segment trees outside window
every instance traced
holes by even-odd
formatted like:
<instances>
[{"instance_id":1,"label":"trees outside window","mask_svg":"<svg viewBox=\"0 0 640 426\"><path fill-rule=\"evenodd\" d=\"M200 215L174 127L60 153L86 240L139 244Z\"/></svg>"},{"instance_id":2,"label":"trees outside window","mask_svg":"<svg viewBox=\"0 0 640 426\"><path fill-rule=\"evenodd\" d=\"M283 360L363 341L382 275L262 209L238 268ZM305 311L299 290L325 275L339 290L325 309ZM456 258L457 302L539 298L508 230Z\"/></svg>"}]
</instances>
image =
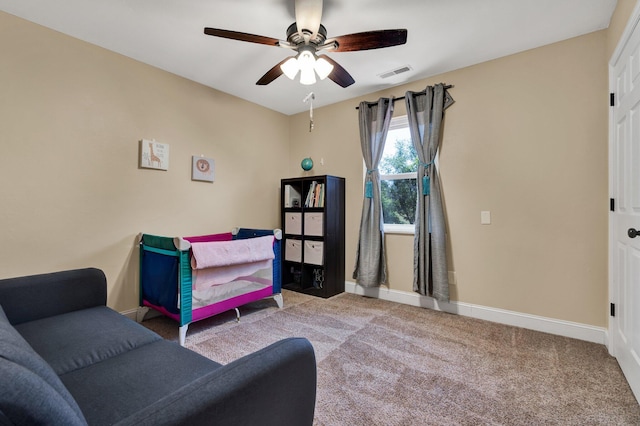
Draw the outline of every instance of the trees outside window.
<instances>
[{"instance_id":1,"label":"trees outside window","mask_svg":"<svg viewBox=\"0 0 640 426\"><path fill-rule=\"evenodd\" d=\"M418 158L410 138L410 134L406 115L392 118L391 126L386 138L384 154L379 164L379 169L381 184L381 195L385 228L385 232L414 232L414 227L417 189L416 176L418 165Z\"/></svg>"}]
</instances>

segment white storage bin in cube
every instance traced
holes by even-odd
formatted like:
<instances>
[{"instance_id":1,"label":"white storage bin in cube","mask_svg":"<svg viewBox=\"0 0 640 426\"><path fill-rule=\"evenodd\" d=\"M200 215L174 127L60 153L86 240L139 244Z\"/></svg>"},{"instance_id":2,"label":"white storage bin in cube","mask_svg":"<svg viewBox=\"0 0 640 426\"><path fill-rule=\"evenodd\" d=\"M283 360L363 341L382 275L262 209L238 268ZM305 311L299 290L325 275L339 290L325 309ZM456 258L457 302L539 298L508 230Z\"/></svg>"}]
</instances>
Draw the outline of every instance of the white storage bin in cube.
<instances>
[{"instance_id":1,"label":"white storage bin in cube","mask_svg":"<svg viewBox=\"0 0 640 426\"><path fill-rule=\"evenodd\" d=\"M298 262L302 262L302 242L299 240L286 239L285 244L285 260L289 261Z\"/></svg>"},{"instance_id":2,"label":"white storage bin in cube","mask_svg":"<svg viewBox=\"0 0 640 426\"><path fill-rule=\"evenodd\" d=\"M319 213L305 213L304 220L304 235L315 236L323 236L323 213Z\"/></svg>"},{"instance_id":3,"label":"white storage bin in cube","mask_svg":"<svg viewBox=\"0 0 640 426\"><path fill-rule=\"evenodd\" d=\"M285 219L284 230L285 234L296 235L301 235L302 231L302 218L301 213L285 213Z\"/></svg>"},{"instance_id":4,"label":"white storage bin in cube","mask_svg":"<svg viewBox=\"0 0 640 426\"><path fill-rule=\"evenodd\" d=\"M319 265L323 265L323 242L319 241L304 241L304 263L309 264Z\"/></svg>"}]
</instances>

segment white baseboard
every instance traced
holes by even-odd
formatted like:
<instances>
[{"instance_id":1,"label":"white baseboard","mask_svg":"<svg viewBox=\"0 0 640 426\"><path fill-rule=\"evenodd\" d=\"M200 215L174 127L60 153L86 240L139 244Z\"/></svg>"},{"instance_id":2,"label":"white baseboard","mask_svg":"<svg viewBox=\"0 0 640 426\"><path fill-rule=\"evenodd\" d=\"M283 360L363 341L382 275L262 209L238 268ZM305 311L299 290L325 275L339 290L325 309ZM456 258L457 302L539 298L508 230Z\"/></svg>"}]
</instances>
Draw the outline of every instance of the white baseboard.
<instances>
[{"instance_id":1,"label":"white baseboard","mask_svg":"<svg viewBox=\"0 0 640 426\"><path fill-rule=\"evenodd\" d=\"M136 317L137 309L132 309L130 310L122 311L119 313L135 321L136 319Z\"/></svg>"},{"instance_id":2,"label":"white baseboard","mask_svg":"<svg viewBox=\"0 0 640 426\"><path fill-rule=\"evenodd\" d=\"M124 311L120 311L119 313L135 321L137 320L137 315L138 309L136 308L137 309L132 309ZM161 313L152 309L149 309L149 310L144 317L145 320L148 319L154 318L162 315Z\"/></svg>"},{"instance_id":3,"label":"white baseboard","mask_svg":"<svg viewBox=\"0 0 640 426\"><path fill-rule=\"evenodd\" d=\"M345 281L345 288L346 292L414 306L428 308L436 310L489 321L548 333L605 345L608 345L608 330L604 328L567 321L527 314L495 308L454 301L447 303L439 302L432 298L413 293L389 289L384 287L368 288L360 286L353 282Z\"/></svg>"}]
</instances>

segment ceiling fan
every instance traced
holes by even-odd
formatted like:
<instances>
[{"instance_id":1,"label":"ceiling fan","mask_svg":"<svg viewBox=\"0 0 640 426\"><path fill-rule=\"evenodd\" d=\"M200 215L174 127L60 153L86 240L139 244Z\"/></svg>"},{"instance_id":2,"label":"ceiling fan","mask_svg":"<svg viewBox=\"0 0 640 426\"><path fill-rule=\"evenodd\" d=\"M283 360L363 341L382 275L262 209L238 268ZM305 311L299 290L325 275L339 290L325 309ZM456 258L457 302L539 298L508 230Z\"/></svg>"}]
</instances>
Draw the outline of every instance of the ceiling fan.
<instances>
[{"instance_id":1,"label":"ceiling fan","mask_svg":"<svg viewBox=\"0 0 640 426\"><path fill-rule=\"evenodd\" d=\"M300 83L305 84L314 84L316 80L316 74L322 79L327 77L342 87L347 87L355 82L352 76L340 65L328 56L324 54L317 55L320 51L345 52L375 49L395 46L405 44L407 37L407 29L376 30L328 38L326 29L321 23L323 0L295 0L295 22L289 26L286 32L287 37L286 41L273 38L228 30L206 27L203 32L208 35L230 39L290 49L297 52L296 55L286 58L268 71L257 81L256 85L267 85L283 74L292 79L300 72Z\"/></svg>"}]
</instances>

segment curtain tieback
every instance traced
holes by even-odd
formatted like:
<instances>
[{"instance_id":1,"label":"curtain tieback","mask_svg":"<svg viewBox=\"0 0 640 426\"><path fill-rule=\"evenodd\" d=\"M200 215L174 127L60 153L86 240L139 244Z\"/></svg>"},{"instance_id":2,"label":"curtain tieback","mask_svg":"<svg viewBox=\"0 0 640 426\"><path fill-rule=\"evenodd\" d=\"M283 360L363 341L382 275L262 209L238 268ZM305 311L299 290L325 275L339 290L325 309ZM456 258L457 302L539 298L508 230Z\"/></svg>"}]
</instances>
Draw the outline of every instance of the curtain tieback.
<instances>
[{"instance_id":1,"label":"curtain tieback","mask_svg":"<svg viewBox=\"0 0 640 426\"><path fill-rule=\"evenodd\" d=\"M372 182L370 176L370 175L377 170L374 169L370 170L369 168L367 171L367 179L365 183L365 198L373 198L373 187Z\"/></svg>"},{"instance_id":2,"label":"curtain tieback","mask_svg":"<svg viewBox=\"0 0 640 426\"><path fill-rule=\"evenodd\" d=\"M422 165L425 169L425 174L422 178L423 195L425 196L429 196L430 194L430 177L426 174L429 167L434 162L430 162L426 163L422 163Z\"/></svg>"}]
</instances>

